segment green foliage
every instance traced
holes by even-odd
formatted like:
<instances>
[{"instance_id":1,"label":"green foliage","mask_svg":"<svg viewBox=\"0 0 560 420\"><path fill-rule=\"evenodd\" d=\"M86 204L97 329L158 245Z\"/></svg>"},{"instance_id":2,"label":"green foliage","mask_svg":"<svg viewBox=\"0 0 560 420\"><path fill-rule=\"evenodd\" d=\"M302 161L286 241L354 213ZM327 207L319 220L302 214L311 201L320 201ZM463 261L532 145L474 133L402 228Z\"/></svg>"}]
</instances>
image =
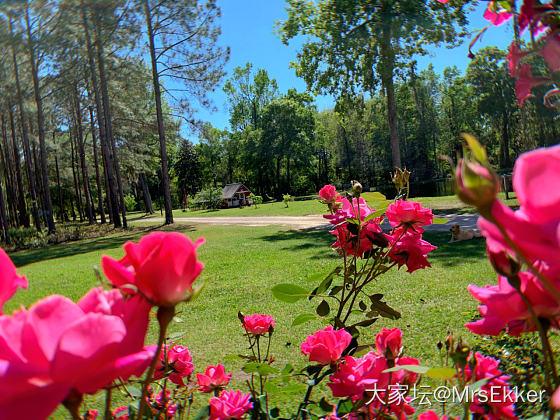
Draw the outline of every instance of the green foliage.
<instances>
[{"instance_id":1,"label":"green foliage","mask_svg":"<svg viewBox=\"0 0 560 420\"><path fill-rule=\"evenodd\" d=\"M283 194L282 196L282 200L286 207L289 207L289 202L295 201L294 200L294 198L289 194Z\"/></svg>"},{"instance_id":2,"label":"green foliage","mask_svg":"<svg viewBox=\"0 0 560 420\"><path fill-rule=\"evenodd\" d=\"M259 204L260 206L263 202L263 200L262 196L255 195L254 193L251 193L248 197L252 204L257 209Z\"/></svg>"},{"instance_id":3,"label":"green foliage","mask_svg":"<svg viewBox=\"0 0 560 420\"><path fill-rule=\"evenodd\" d=\"M196 195L195 200L202 207L208 209L217 209L220 207L222 200L222 189L218 188L211 188L206 190L201 191Z\"/></svg>"},{"instance_id":4,"label":"green foliage","mask_svg":"<svg viewBox=\"0 0 560 420\"><path fill-rule=\"evenodd\" d=\"M545 362L543 354L539 348L540 342L537 334L524 335L519 337L515 337L504 334L497 337L478 338L473 347L473 351L479 351L485 355L493 357L500 360L500 369L506 374L511 376L510 383L511 387L517 387L525 394L530 390L540 391L545 380L543 369ZM516 413L519 418L529 418L546 413L548 403L546 399L537 403L531 403L520 399L516 404Z\"/></svg>"},{"instance_id":5,"label":"green foliage","mask_svg":"<svg viewBox=\"0 0 560 420\"><path fill-rule=\"evenodd\" d=\"M130 194L125 195L124 199L126 210L129 212L136 210L136 208L138 204L133 194L129 193Z\"/></svg>"},{"instance_id":6,"label":"green foliage","mask_svg":"<svg viewBox=\"0 0 560 420\"><path fill-rule=\"evenodd\" d=\"M187 139L183 139L180 145L173 167L177 177L177 181L178 193L182 196L184 190L188 195L193 196L200 191L202 184L199 159L197 151L191 142Z\"/></svg>"}]
</instances>

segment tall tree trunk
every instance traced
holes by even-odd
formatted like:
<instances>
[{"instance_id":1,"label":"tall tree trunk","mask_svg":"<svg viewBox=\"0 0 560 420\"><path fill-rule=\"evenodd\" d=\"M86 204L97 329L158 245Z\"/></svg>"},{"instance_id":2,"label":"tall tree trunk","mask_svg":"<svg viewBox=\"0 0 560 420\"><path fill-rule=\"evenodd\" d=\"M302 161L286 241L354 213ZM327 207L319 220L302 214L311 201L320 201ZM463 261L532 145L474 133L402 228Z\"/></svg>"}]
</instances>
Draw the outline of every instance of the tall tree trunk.
<instances>
[{"instance_id":1,"label":"tall tree trunk","mask_svg":"<svg viewBox=\"0 0 560 420\"><path fill-rule=\"evenodd\" d=\"M95 170L96 178L98 206L99 210L101 223L104 224L106 223L106 219L103 202L102 187L100 174L99 167L98 157L97 142L93 114L93 110L90 106L89 110L90 116L90 121L92 137L92 143L94 159Z\"/></svg>"},{"instance_id":2,"label":"tall tree trunk","mask_svg":"<svg viewBox=\"0 0 560 420\"><path fill-rule=\"evenodd\" d=\"M16 89L20 119L24 154L26 170L26 174L28 179L28 186L31 198L32 206L32 214L37 231L41 231L41 223L37 206L37 198L34 178L32 169L31 168L31 155L29 143L29 139L25 119L25 110L23 104L23 99L19 77L17 58L14 45L12 42L11 47L14 77L16 82ZM13 38L13 24L10 16L9 23L10 34Z\"/></svg>"},{"instance_id":3,"label":"tall tree trunk","mask_svg":"<svg viewBox=\"0 0 560 420\"><path fill-rule=\"evenodd\" d=\"M57 155L55 153L55 164L57 183L59 206L60 215L59 213L61 224L62 222L63 224L66 219L66 215L64 207L64 202L63 198L61 185L60 180L60 175Z\"/></svg>"},{"instance_id":4,"label":"tall tree trunk","mask_svg":"<svg viewBox=\"0 0 560 420\"><path fill-rule=\"evenodd\" d=\"M112 124L112 120L109 95L105 69L105 55L101 33L102 23L97 11L96 12L96 21L95 25L96 35L97 61L99 73L99 78L105 123L105 132L109 150L109 155L115 171L117 188L115 200L112 204L117 216L120 208L122 218L122 226L127 229L126 210L124 203L124 198L118 158L116 154Z\"/></svg>"},{"instance_id":5,"label":"tall tree trunk","mask_svg":"<svg viewBox=\"0 0 560 420\"><path fill-rule=\"evenodd\" d=\"M17 218L17 213L15 205L17 202L17 194L14 185L15 175L14 177L13 160L11 150L8 139L6 118L3 113L1 117L2 129L1 161L3 170L3 177L6 181L6 192L8 207L7 220L9 224L11 219L12 226L17 226L18 223Z\"/></svg>"},{"instance_id":6,"label":"tall tree trunk","mask_svg":"<svg viewBox=\"0 0 560 420\"><path fill-rule=\"evenodd\" d=\"M8 107L8 115L10 118L10 129L12 133L12 145L14 152L14 164L16 172L16 177L18 196L18 200L19 222L23 227L29 227L29 217L25 203L25 193L23 189L23 177L21 173L21 163L19 153L19 148L17 143L16 132L16 127L14 123L14 115L12 111L12 107Z\"/></svg>"},{"instance_id":7,"label":"tall tree trunk","mask_svg":"<svg viewBox=\"0 0 560 420\"><path fill-rule=\"evenodd\" d=\"M73 136L70 136L71 152L72 169L74 186L75 193L77 206L80 222L84 221L81 193L79 186L79 181L77 172L75 168L76 164L75 163L77 159L75 159L75 150Z\"/></svg>"},{"instance_id":8,"label":"tall tree trunk","mask_svg":"<svg viewBox=\"0 0 560 420\"><path fill-rule=\"evenodd\" d=\"M146 212L152 214L154 213L153 206L145 174L142 171L139 176L139 180L142 188L143 193L143 197L146 209Z\"/></svg>"},{"instance_id":9,"label":"tall tree trunk","mask_svg":"<svg viewBox=\"0 0 560 420\"><path fill-rule=\"evenodd\" d=\"M31 34L31 30L29 20L29 9L26 8L25 18L27 33L27 44L34 89L34 94L37 111L37 119L40 154L41 172L42 186L44 197L45 216L49 234L54 233L56 229L54 221L48 176L47 161L47 154L45 138L44 120L38 75L38 67L35 58L35 54Z\"/></svg>"},{"instance_id":10,"label":"tall tree trunk","mask_svg":"<svg viewBox=\"0 0 560 420\"><path fill-rule=\"evenodd\" d=\"M290 194L291 194L291 183L290 164L290 158L288 154L287 158L286 167L287 185L287 193Z\"/></svg>"},{"instance_id":11,"label":"tall tree trunk","mask_svg":"<svg viewBox=\"0 0 560 420\"><path fill-rule=\"evenodd\" d=\"M77 152L79 155L82 174L83 187L85 199L86 213L88 224L95 224L95 220L90 199L89 175L88 174L85 157L84 138L83 133L81 109L77 85L74 85L74 104L77 133Z\"/></svg>"},{"instance_id":12,"label":"tall tree trunk","mask_svg":"<svg viewBox=\"0 0 560 420\"><path fill-rule=\"evenodd\" d=\"M149 2L149 0L145 0L144 5L144 9L146 17L147 29L148 36L154 89L156 108L158 131L160 146L160 154L162 169L162 177L165 212L165 224L173 224L173 217L170 190L170 183L168 165L163 117L162 113L161 96L155 51L154 39Z\"/></svg>"},{"instance_id":13,"label":"tall tree trunk","mask_svg":"<svg viewBox=\"0 0 560 420\"><path fill-rule=\"evenodd\" d=\"M9 107L9 116L12 139L13 150L14 156L14 163L16 175L18 196L19 223L25 227L29 227L30 225L29 218L26 207L22 173L21 172L21 165L19 152L19 148L17 144L16 129L15 127L12 109L13 108Z\"/></svg>"},{"instance_id":14,"label":"tall tree trunk","mask_svg":"<svg viewBox=\"0 0 560 420\"><path fill-rule=\"evenodd\" d=\"M6 206L1 179L0 181L0 223L2 227L1 235L2 239L6 244L10 244L9 226L7 214L6 210Z\"/></svg>"},{"instance_id":15,"label":"tall tree trunk","mask_svg":"<svg viewBox=\"0 0 560 420\"><path fill-rule=\"evenodd\" d=\"M87 18L86 7L83 1L81 1L82 24L84 31L86 41L88 60L96 109L96 115L98 124L104 169L106 189L106 195L108 203L108 209L111 221L115 227L121 227L121 223L118 206L118 201L113 169L113 162L111 158L105 127L105 118L104 109L102 105L100 89L98 83L94 55L93 48L89 31L89 26Z\"/></svg>"},{"instance_id":16,"label":"tall tree trunk","mask_svg":"<svg viewBox=\"0 0 560 420\"><path fill-rule=\"evenodd\" d=\"M394 168L401 168L401 164L400 143L398 131L398 121L394 88L393 80L394 70L394 52L392 44L390 22L384 25L383 24L382 35L380 38L380 50L381 54L380 67L380 71L382 82L386 95L387 119L390 132L390 137L392 164Z\"/></svg>"}]
</instances>

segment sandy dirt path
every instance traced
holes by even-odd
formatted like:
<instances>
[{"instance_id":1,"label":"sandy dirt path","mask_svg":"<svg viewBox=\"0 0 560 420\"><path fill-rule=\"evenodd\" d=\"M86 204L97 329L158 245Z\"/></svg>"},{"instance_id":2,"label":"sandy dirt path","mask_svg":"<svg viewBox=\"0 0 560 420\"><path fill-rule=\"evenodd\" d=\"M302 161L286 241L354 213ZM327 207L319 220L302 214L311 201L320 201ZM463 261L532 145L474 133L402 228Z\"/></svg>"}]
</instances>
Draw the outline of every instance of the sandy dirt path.
<instances>
[{"instance_id":1,"label":"sandy dirt path","mask_svg":"<svg viewBox=\"0 0 560 420\"><path fill-rule=\"evenodd\" d=\"M173 220L178 223L206 224L211 225L229 225L252 226L265 226L276 225L287 226L298 229L317 228L329 228L331 225L320 215L310 215L306 216L271 216L249 217L177 217ZM448 231L452 224L457 223L464 229L475 229L478 215L469 213L457 214L437 215L438 218L444 218L450 221L445 224L439 224L426 226L424 230L431 231ZM137 219L145 222L164 222L164 218L148 218L146 219ZM385 223L383 228L390 228L389 224Z\"/></svg>"}]
</instances>

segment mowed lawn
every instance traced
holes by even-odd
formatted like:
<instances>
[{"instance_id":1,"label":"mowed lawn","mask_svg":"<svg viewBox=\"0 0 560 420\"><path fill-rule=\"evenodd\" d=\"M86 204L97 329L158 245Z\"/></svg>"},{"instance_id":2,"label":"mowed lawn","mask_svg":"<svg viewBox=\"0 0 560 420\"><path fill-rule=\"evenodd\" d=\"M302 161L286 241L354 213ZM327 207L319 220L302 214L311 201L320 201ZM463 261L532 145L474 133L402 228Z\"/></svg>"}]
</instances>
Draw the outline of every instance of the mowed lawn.
<instances>
[{"instance_id":1,"label":"mowed lawn","mask_svg":"<svg viewBox=\"0 0 560 420\"><path fill-rule=\"evenodd\" d=\"M311 289L316 285L306 280L316 272L327 272L338 262L337 253L330 248L334 236L323 230L290 230L285 227L198 226L185 224L177 224L170 229L179 230L193 239L205 237L207 242L199 248L199 258L206 266L199 280L206 284L198 300L178 307L179 313L169 332L175 341L191 348L197 373L203 371L207 364L222 363L235 374L233 379L242 383L241 362L226 356L246 352L246 344L236 312L267 313L275 317L276 325L271 351L280 368L288 361L300 368L306 363L298 347L307 335L324 326L319 320L291 328L291 323L300 312L313 312L317 302L305 300L292 304L279 302L272 296L270 288L277 283L294 283ZM461 326L473 317L477 305L467 292L468 283L482 285L495 282L495 277L486 257L483 239L448 244L449 232L424 234L425 239L440 247L429 255L433 268L409 274L404 269L392 271L372 286L372 290L385 295L384 300L403 314L398 321L381 320L368 328L362 342L370 341L382 327L398 327L403 330L406 354L420 359L426 364L437 365L439 361L436 345L450 330L468 339L469 333ZM63 294L76 300L99 282L93 267L99 267L102 253L117 258L123 257L122 244L127 240L137 240L149 230L137 230L130 232L121 232L101 238L68 243L47 248L22 251L11 254L12 259L29 281L29 289L18 293L3 309L8 314L21 305L28 306L40 298L53 293ZM151 328L146 342L155 343L156 328Z\"/></svg>"},{"instance_id":2,"label":"mowed lawn","mask_svg":"<svg viewBox=\"0 0 560 420\"><path fill-rule=\"evenodd\" d=\"M174 209L173 214L174 218L189 217L249 217L272 216L294 216L315 215L325 213L325 205L320 203L317 195L315 198L309 197L298 198L297 201L290 202L287 208L284 202L273 201L264 203L257 207L251 206L240 208L235 208L211 210L190 210ZM450 196L432 197L411 197L410 200L421 202L423 206L433 209L437 213L452 213L475 212L474 208L466 205L459 200L455 195ZM162 211L157 211L152 215L146 214L142 212L133 212L128 215L131 220L140 220L155 217L163 217ZM498 196L510 206L518 206L517 200L512 198L506 201L504 192ZM510 194L511 198L514 194Z\"/></svg>"}]
</instances>

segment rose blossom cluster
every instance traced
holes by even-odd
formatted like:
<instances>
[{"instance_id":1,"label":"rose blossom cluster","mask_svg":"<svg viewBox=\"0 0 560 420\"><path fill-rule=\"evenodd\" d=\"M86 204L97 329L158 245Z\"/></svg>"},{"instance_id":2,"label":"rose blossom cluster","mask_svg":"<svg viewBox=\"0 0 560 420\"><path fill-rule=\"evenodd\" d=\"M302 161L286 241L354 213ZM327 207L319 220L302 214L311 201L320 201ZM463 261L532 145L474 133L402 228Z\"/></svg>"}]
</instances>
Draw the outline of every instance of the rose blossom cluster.
<instances>
[{"instance_id":1,"label":"rose blossom cluster","mask_svg":"<svg viewBox=\"0 0 560 420\"><path fill-rule=\"evenodd\" d=\"M119 261L103 255L102 263L105 274L115 288L108 290L98 287L91 290L76 303L62 296L54 295L41 300L27 309L23 308L10 315L0 315L0 364L2 371L0 378L0 418L46 419L61 402L77 417L84 394L92 394L113 384L115 380L127 380L132 376L140 376L150 365L154 366L154 379L166 378L182 388L194 370L189 349L180 345L165 345L155 360L158 346L144 346L151 306L158 306L173 315L175 305L191 298L194 292L193 285L204 265L196 259L196 250L203 240L192 243L189 238L178 233L155 232L145 236L137 243L128 242L123 246L127 254ZM252 406L249 394L225 391L211 400L211 419L241 418ZM0 249L0 307L13 296L18 287L27 288L27 280L17 274L15 267L7 255ZM178 410L167 388L157 393L148 387L144 400L153 412L171 419ZM205 373L198 376L199 388L205 392L224 389L232 375L224 373L224 366L208 367ZM113 411L113 418L124 419L129 417L129 407L119 407ZM88 410L84 417L94 420L98 414L95 410Z\"/></svg>"},{"instance_id":2,"label":"rose blossom cluster","mask_svg":"<svg viewBox=\"0 0 560 420\"><path fill-rule=\"evenodd\" d=\"M469 291L482 305L478 307L483 319L465 325L476 334L498 335L504 329L512 335L518 335L525 331L536 331L536 325L524 298L528 301L538 318L549 320L552 326L557 326L560 313L560 303L538 276L544 277L552 287L558 289L560 285L560 263L558 259L560 252L560 190L557 183L560 178L560 145L545 149L539 149L521 155L514 166L513 185L520 205L519 210L514 211L498 200L494 200L488 215L479 219L479 226L487 241L488 256L499 275L497 285L488 285L482 288L470 284ZM530 264L534 270L518 271L523 262ZM496 225L494 221L500 225L503 231Z\"/></svg>"},{"instance_id":3,"label":"rose blossom cluster","mask_svg":"<svg viewBox=\"0 0 560 420\"><path fill-rule=\"evenodd\" d=\"M350 397L354 402L363 401L364 405L357 407L359 413L379 413L383 410L387 413L391 413L400 418L414 413L414 408L409 405L410 398L395 399L389 397L390 392L400 385L411 387L418 380L418 375L404 370L399 370L392 372L384 372L390 368L401 365L419 365L416 359L408 357L402 357L402 332L399 328L389 329L383 329L376 337L376 349L359 358L343 355L351 340L351 335L344 330L334 330L331 325L324 329L316 332L308 337L301 346L302 353L308 356L310 362L315 361L322 365L330 365L334 372L330 377L328 385L334 397ZM376 395L372 396L372 390L376 390ZM385 404L386 400L391 403Z\"/></svg>"},{"instance_id":4,"label":"rose blossom cluster","mask_svg":"<svg viewBox=\"0 0 560 420\"><path fill-rule=\"evenodd\" d=\"M346 198L340 199L341 207L324 216L336 228L329 232L336 236L337 240L332 246L339 249L341 254L352 255L363 258L371 256L373 250L387 248L390 261L397 263L399 268L405 264L409 273L422 268L431 267L427 259L427 254L437 248L421 238L424 230L422 226L432 224L433 220L433 215L430 209L424 208L418 202L398 200L390 204L385 214L389 223L393 228L390 234L384 233L381 227L384 219L383 215L372 217L375 210L369 207L362 197L350 200ZM339 195L334 190L330 196ZM321 191L328 187L335 187L327 185Z\"/></svg>"}]
</instances>

